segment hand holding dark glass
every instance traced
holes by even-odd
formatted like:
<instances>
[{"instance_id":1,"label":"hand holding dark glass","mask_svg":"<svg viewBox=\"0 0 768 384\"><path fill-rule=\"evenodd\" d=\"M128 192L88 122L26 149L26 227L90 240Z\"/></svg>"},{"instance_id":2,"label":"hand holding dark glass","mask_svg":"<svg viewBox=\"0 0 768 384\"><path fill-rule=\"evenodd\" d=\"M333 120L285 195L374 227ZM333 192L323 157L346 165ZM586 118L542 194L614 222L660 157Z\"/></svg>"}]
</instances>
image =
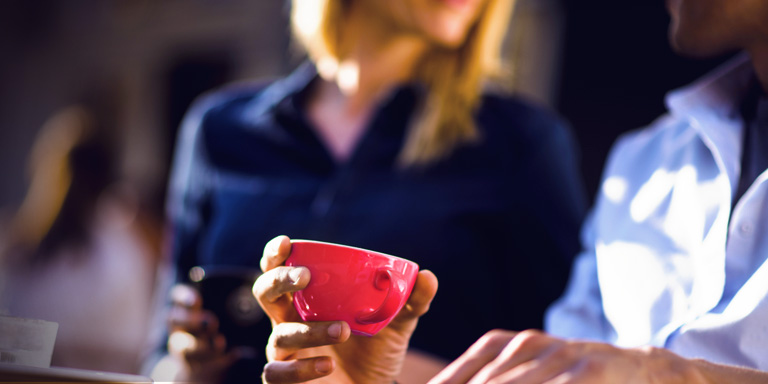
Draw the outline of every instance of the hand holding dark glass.
<instances>
[{"instance_id":1,"label":"hand holding dark glass","mask_svg":"<svg viewBox=\"0 0 768 384\"><path fill-rule=\"evenodd\" d=\"M229 367L239 358L236 350L227 351L225 337L219 333L219 319L210 311L204 310L201 296L197 289L188 285L179 284L174 287L171 293L172 307L169 315L170 335L168 341L169 354L176 360L180 366L176 375L175 379L181 381L193 381L216 382L220 381Z\"/></svg>"}]
</instances>

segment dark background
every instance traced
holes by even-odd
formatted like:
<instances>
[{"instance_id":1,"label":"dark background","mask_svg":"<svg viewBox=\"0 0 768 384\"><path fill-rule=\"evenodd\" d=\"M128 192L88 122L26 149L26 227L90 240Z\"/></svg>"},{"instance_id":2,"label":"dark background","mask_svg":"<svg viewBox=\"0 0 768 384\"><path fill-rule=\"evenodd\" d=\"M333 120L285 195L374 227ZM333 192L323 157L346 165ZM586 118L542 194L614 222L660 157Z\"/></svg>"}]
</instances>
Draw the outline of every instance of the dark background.
<instances>
[{"instance_id":1,"label":"dark background","mask_svg":"<svg viewBox=\"0 0 768 384\"><path fill-rule=\"evenodd\" d=\"M123 168L126 177L160 212L177 127L190 102L202 92L228 82L283 75L299 62L291 49L288 36L288 1L278 0L3 0L0 4L0 178L0 217L12 213L23 197L26 187L24 168L36 132L56 110L75 101L82 94L101 88L121 99L120 124L114 128L120 132L126 152ZM559 4L561 40L552 82L554 90L550 102L573 126L581 147L583 174L590 197L595 195L606 154L619 133L644 126L664 112L664 96L669 90L685 85L723 61L723 57L704 61L681 58L673 53L667 43L668 18L662 1L561 0ZM543 4L545 0L529 0Z\"/></svg>"},{"instance_id":2,"label":"dark background","mask_svg":"<svg viewBox=\"0 0 768 384\"><path fill-rule=\"evenodd\" d=\"M664 96L668 91L688 84L712 69L728 57L700 60L683 58L675 54L669 46L667 36L669 20L663 0L627 1L592 0L565 0L563 4L566 15L565 34L560 91L556 107L574 127L581 147L583 174L590 196L595 196L605 158L611 145L622 132L646 126L665 111Z\"/></svg>"}]
</instances>

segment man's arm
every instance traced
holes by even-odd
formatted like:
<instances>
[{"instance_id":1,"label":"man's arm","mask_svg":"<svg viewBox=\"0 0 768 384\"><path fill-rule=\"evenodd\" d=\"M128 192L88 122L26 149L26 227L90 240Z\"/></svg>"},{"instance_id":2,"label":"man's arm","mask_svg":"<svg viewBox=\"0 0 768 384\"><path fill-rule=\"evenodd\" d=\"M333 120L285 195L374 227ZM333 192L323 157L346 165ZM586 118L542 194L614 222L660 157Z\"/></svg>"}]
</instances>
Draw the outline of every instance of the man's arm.
<instances>
[{"instance_id":1,"label":"man's arm","mask_svg":"<svg viewBox=\"0 0 768 384\"><path fill-rule=\"evenodd\" d=\"M678 383L697 384L734 383L747 384L768 382L768 373L739 367L716 364L701 360L685 359L665 349L650 347L623 349L604 343L564 340L536 331L513 332L496 330L488 333L449 366L429 382L429 384L492 383L500 382L533 383L555 382L560 383L598 383L674 384Z\"/></svg>"},{"instance_id":2,"label":"man's arm","mask_svg":"<svg viewBox=\"0 0 768 384\"><path fill-rule=\"evenodd\" d=\"M768 382L768 372L761 371L753 369L741 367L718 364L713 363L703 360L696 359L691 361L707 380L706 383L722 383L726 384L730 383L755 384Z\"/></svg>"}]
</instances>

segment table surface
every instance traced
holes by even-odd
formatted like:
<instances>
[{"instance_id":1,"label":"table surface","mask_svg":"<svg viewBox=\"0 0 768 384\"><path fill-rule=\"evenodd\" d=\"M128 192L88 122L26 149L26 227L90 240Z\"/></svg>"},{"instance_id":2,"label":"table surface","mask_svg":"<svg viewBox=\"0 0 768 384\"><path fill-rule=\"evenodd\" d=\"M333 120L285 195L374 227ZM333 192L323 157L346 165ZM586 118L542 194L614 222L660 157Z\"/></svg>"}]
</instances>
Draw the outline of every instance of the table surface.
<instances>
[{"instance_id":1,"label":"table surface","mask_svg":"<svg viewBox=\"0 0 768 384\"><path fill-rule=\"evenodd\" d=\"M59 367L43 368L4 363L0 363L0 382L26 382L49 383L153 383L152 379L142 376L119 373L105 372Z\"/></svg>"}]
</instances>

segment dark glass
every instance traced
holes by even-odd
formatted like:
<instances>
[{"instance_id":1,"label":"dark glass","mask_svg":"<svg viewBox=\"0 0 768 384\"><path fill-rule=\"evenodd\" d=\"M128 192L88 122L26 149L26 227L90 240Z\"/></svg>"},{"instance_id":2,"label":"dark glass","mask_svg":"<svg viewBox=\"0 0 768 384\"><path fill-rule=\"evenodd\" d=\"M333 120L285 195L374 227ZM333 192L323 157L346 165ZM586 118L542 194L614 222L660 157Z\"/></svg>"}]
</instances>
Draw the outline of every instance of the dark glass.
<instances>
[{"instance_id":1,"label":"dark glass","mask_svg":"<svg viewBox=\"0 0 768 384\"><path fill-rule=\"evenodd\" d=\"M225 380L227 384L260 377L263 366L266 362L265 349L271 329L270 321L261 308L252 293L252 287L256 279L261 274L260 270L245 267L197 266L189 270L190 280L194 283L200 292L204 308L213 312L219 320L219 332L225 336L228 350L237 348L242 357L229 371Z\"/></svg>"}]
</instances>

